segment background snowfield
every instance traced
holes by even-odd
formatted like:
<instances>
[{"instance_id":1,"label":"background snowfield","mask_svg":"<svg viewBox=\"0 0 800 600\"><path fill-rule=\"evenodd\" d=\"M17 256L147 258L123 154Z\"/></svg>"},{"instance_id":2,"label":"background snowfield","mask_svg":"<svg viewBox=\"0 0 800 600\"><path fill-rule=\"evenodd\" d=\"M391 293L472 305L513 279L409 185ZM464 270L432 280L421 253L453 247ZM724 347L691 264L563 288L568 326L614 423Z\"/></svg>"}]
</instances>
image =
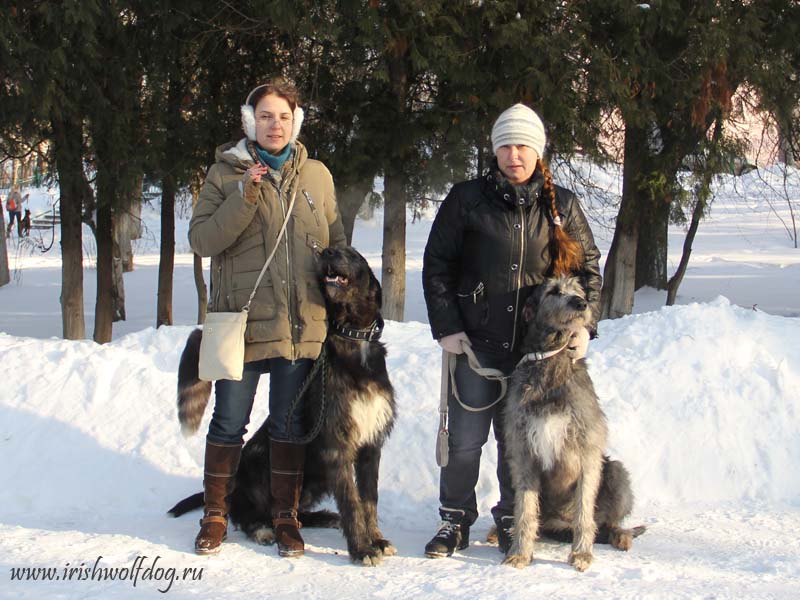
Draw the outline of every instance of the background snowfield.
<instances>
[{"instance_id":1,"label":"background snowfield","mask_svg":"<svg viewBox=\"0 0 800 600\"><path fill-rule=\"evenodd\" d=\"M800 252L792 247L784 226L792 218L784 203L767 204L779 175L763 170L761 174L721 180L709 219L702 223L676 307L663 307L665 293L647 289L637 293L634 315L600 323L600 337L590 344L587 361L610 426L609 455L623 461L631 472L637 503L628 524L649 526L628 554L598 544L593 566L583 575L565 563L569 545L539 541L534 565L520 571L501 566L501 553L483 540L492 522L488 511L498 497L493 443L486 445L478 492L481 517L472 530L472 546L449 559L427 560L421 551L438 526L438 472L434 458L441 355L427 327L420 277L423 249L434 211L408 227L406 323L387 322L388 369L397 393L399 417L382 457L380 489L380 525L399 550L375 570L351 565L339 531L305 529L306 557L279 559L274 548L259 546L232 529L220 555L200 558L192 553L199 511L174 520L164 514L175 501L201 489L203 434L183 439L174 409L177 362L197 311L184 218L178 220L174 308L176 326L154 330L158 255L158 220L155 206L144 211L146 234L136 247L136 270L125 275L128 321L114 324L114 341L108 345L61 340L59 240L43 255L28 241L9 240L12 283L0 288L0 481L0 598L119 598L169 597L364 598L674 597L797 598L800 592L800 321ZM373 219L357 221L354 243L380 276L382 218L378 211ZM87 332L91 333L94 298L93 241L87 230L85 284ZM611 239L610 213L588 204L598 244L605 256ZM109 580L87 580L93 568L134 569L139 564L139 579ZM267 376L259 387L250 430L266 417ZM670 231L670 270L677 265L684 232L677 226ZM11 579L37 567L50 568L57 581ZM42 189L31 194L34 213L45 209L50 196ZM593 176L613 193L619 177L614 172ZM209 409L199 431L208 429ZM796 202L800 189L789 189Z\"/></svg>"}]
</instances>

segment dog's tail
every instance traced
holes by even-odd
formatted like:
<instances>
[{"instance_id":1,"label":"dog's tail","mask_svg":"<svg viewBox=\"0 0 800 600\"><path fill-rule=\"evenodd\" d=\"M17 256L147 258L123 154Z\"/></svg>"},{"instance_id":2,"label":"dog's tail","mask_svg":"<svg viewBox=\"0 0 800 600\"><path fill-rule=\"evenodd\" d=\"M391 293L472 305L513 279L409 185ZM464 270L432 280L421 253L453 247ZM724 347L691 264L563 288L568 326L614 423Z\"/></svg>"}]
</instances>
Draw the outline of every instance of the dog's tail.
<instances>
[{"instance_id":1,"label":"dog's tail","mask_svg":"<svg viewBox=\"0 0 800 600\"><path fill-rule=\"evenodd\" d=\"M594 543L601 544L610 544L612 535L614 529L628 534L633 538L639 537L646 532L646 526L641 525L629 528L612 528L607 525L602 525L598 527L595 537ZM573 541L573 533L571 529L561 529L557 530L549 529L544 529L539 533L543 536L554 541L569 543Z\"/></svg>"},{"instance_id":2,"label":"dog's tail","mask_svg":"<svg viewBox=\"0 0 800 600\"><path fill-rule=\"evenodd\" d=\"M340 529L340 514L327 510L320 510L308 512L298 512L298 520L302 523L302 527L327 528Z\"/></svg>"},{"instance_id":3,"label":"dog's tail","mask_svg":"<svg viewBox=\"0 0 800 600\"><path fill-rule=\"evenodd\" d=\"M185 436L193 435L198 429L211 394L212 383L199 380L199 358L202 330L196 328L189 336L179 362L177 392L178 415L182 431Z\"/></svg>"},{"instance_id":4,"label":"dog's tail","mask_svg":"<svg viewBox=\"0 0 800 600\"><path fill-rule=\"evenodd\" d=\"M198 492L180 501L169 510L167 514L173 517L178 517L190 511L204 506L204 492Z\"/></svg>"}]
</instances>

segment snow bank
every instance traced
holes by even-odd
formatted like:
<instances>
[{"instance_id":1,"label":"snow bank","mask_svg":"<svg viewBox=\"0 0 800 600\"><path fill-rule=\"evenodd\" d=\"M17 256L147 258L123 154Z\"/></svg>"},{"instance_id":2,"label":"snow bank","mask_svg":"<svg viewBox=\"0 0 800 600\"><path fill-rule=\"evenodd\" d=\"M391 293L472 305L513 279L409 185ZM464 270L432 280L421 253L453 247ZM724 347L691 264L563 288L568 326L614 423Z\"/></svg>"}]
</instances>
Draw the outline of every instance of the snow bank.
<instances>
[{"instance_id":1,"label":"snow bank","mask_svg":"<svg viewBox=\"0 0 800 600\"><path fill-rule=\"evenodd\" d=\"M600 324L601 337L590 345L590 370L611 426L610 455L623 460L631 471L639 504L712 503L741 500L794 501L800 496L800 392L800 358L797 353L800 321L733 307L722 297L714 302L670 308ZM0 487L0 506L31 519L50 513L161 512L167 499L177 499L200 488L203 436L181 438L174 408L177 362L190 327L161 328L128 335L106 346L53 339L45 340L0 335L0 373L5 385L0 404L0 443L8 460L0 461L0 478L15 485ZM439 475L433 458L441 356L423 323L390 323L386 330L390 374L397 393L400 416L384 454L381 477L382 516L399 525L418 520L420 512L436 514ZM479 486L482 513L496 501L498 492L493 467L486 465ZM268 383L266 377L259 389L252 423L263 421ZM488 445L485 460L495 461L494 447ZM207 427L209 409L200 431Z\"/></svg>"}]
</instances>

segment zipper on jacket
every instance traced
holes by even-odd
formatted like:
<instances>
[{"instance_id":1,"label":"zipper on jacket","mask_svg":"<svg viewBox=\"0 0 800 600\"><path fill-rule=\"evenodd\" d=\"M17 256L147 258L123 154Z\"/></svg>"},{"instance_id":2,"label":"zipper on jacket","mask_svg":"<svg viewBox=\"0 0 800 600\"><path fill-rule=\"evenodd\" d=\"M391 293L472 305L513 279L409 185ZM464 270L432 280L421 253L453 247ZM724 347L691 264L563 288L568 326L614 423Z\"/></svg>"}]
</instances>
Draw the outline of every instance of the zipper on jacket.
<instances>
[{"instance_id":1,"label":"zipper on jacket","mask_svg":"<svg viewBox=\"0 0 800 600\"><path fill-rule=\"evenodd\" d=\"M472 298L473 304L477 304L477 298L483 293L484 289L484 284L481 280L473 291L466 293L456 293L456 296L462 298Z\"/></svg>"},{"instance_id":2,"label":"zipper on jacket","mask_svg":"<svg viewBox=\"0 0 800 600\"><path fill-rule=\"evenodd\" d=\"M524 264L523 260L525 251L526 229L526 223L524 207L519 207L519 211L521 220L521 226L520 230L521 234L520 247L519 264L517 280L515 306L511 345L509 350L513 351L515 345L515 341L517 329L517 321L520 310L519 304L520 294Z\"/></svg>"},{"instance_id":3,"label":"zipper on jacket","mask_svg":"<svg viewBox=\"0 0 800 600\"><path fill-rule=\"evenodd\" d=\"M318 227L321 225L319 217L314 203L312 199L310 194L304 189L302 192L306 199L314 216L316 223Z\"/></svg>"}]
</instances>

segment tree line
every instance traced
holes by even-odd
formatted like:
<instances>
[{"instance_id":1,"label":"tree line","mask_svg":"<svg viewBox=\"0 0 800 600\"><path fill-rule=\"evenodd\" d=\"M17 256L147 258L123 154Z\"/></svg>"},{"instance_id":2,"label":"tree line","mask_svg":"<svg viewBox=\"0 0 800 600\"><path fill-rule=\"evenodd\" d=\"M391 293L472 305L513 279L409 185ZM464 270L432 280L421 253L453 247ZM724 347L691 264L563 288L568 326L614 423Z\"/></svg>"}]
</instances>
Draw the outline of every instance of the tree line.
<instances>
[{"instance_id":1,"label":"tree line","mask_svg":"<svg viewBox=\"0 0 800 600\"><path fill-rule=\"evenodd\" d=\"M667 281L667 225L690 211L693 228L707 208L710 177L724 156L741 148L728 123L743 109L734 100L743 94L776 123L789 156L799 156L797 111L800 100L800 7L795 1L654 0L650 2L576 0L318 0L165 1L125 0L10 1L0 9L0 158L23 158L43 148L60 190L63 337L85 338L81 226L89 223L97 241L97 295L93 339L109 342L114 318L119 318L119 278L113 274L124 242L119 225L141 200L142 179L161 184L161 242L156 325L171 324L175 200L180 190L197 190L217 144L241 137L239 107L248 91L268 78L281 74L297 83L307 115L302 135L311 155L331 168L348 239L357 213L377 177L383 177L384 227L382 277L386 317L402 320L404 307L406 207L443 192L447 183L474 176L486 169L492 156L489 135L494 117L520 100L534 107L548 126L548 156L568 162L578 156L602 163L614 159L607 140L619 139L624 180L614 236L604 272L603 316L616 317L632 311L634 289L647 285L676 292L682 272ZM687 156L701 157L699 193L687 195L677 176ZM196 268L201 322L206 301L199 256Z\"/></svg>"}]
</instances>

